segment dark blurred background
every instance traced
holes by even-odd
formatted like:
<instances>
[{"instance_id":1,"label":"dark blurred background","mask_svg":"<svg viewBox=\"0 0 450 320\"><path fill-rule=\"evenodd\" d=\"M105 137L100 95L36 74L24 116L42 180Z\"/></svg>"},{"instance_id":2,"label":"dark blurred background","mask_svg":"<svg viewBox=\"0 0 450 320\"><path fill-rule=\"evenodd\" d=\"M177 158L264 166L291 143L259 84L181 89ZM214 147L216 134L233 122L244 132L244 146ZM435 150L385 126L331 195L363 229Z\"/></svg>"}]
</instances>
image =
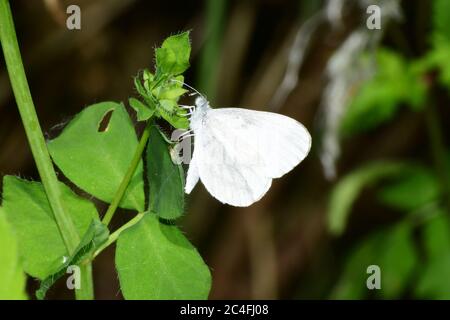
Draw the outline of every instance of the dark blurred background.
<instances>
[{"instance_id":1,"label":"dark blurred background","mask_svg":"<svg viewBox=\"0 0 450 320\"><path fill-rule=\"evenodd\" d=\"M362 55L374 56L381 46L395 52L408 62L423 57L430 48L429 35L432 29L432 1L274 0L147 1L141 0L14 0L11 4L29 83L42 126L48 138L56 137L70 118L89 104L106 100L125 101L135 94L132 78L143 68L153 68L153 51L168 35L191 29L193 53L185 81L205 93L214 106L237 106L279 112L301 121L313 134L313 150L304 162L283 178L275 181L269 192L262 200L245 209L221 205L199 185L187 199L188 210L179 223L187 236L199 249L213 274L212 299L271 298L305 299L326 298L363 298L372 297L405 298L416 297L415 285L424 269L419 248L412 268L407 269L409 277L401 280L401 288L389 296L357 289L340 294L340 287L354 281L364 288L367 265L355 263L359 267L348 271L353 251L373 233L396 224L408 214L379 202L372 187L362 190L353 205L345 229L339 236L330 232L328 222L330 194L340 179L365 164L383 159L420 162L434 172L425 112L401 107L385 121L345 139L338 138L337 124L360 84L369 81L378 68L369 69L369 76L365 75L356 61ZM39 179L14 100L3 61L0 68L0 175L17 174L35 180ZM97 299L121 299L112 246L94 262L95 293ZM445 141L449 132L448 92L436 84L435 106L441 138ZM382 30L370 30L366 28L367 6L375 2L383 9ZM70 3L79 5L82 13L81 30L70 31L66 27L66 8ZM59 299L71 297L62 283L50 292L49 298ZM123 211L116 215L113 225L117 228L132 216L131 212ZM30 293L37 287L37 281L29 278ZM345 275L349 272L360 273L355 281ZM346 41L359 32L361 36L353 43ZM411 245L418 241L414 228ZM397 256L401 261L405 249L401 248ZM450 277L448 272L442 276L448 284ZM432 298L436 296L424 294L418 297ZM398 104L409 104L407 99Z\"/></svg>"}]
</instances>

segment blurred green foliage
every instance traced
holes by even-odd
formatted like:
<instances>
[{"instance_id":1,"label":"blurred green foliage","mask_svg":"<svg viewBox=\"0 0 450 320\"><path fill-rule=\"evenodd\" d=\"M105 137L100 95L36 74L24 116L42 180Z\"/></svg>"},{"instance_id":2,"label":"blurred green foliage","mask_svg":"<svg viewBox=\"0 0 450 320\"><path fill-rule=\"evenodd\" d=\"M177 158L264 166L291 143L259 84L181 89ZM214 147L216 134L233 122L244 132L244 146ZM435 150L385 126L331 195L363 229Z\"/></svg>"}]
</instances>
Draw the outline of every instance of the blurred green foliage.
<instances>
[{"instance_id":1,"label":"blurred green foliage","mask_svg":"<svg viewBox=\"0 0 450 320\"><path fill-rule=\"evenodd\" d=\"M370 185L374 184L380 180L407 172L411 172L411 165L405 163L387 162L375 162L362 167L352 172L338 182L331 194L328 215L328 223L329 229L333 234L338 235L342 233L345 229L348 217L352 206L355 201L364 188Z\"/></svg>"},{"instance_id":2,"label":"blurred green foliage","mask_svg":"<svg viewBox=\"0 0 450 320\"><path fill-rule=\"evenodd\" d=\"M449 22L450 14L450 2L446 0L434 0L432 7L432 18L433 32L433 36L440 36L444 38L450 42L450 26Z\"/></svg>"},{"instance_id":3,"label":"blurred green foliage","mask_svg":"<svg viewBox=\"0 0 450 320\"><path fill-rule=\"evenodd\" d=\"M379 49L376 54L377 70L375 76L365 83L361 87L349 106L345 116L342 122L341 128L344 135L351 135L360 132L372 129L392 119L395 115L400 107L404 105L414 110L420 110L423 106L425 95L425 85L417 73L415 73L411 65L399 54L386 49ZM364 57L366 60L370 57Z\"/></svg>"},{"instance_id":4,"label":"blurred green foliage","mask_svg":"<svg viewBox=\"0 0 450 320\"><path fill-rule=\"evenodd\" d=\"M436 218L432 219L425 224L423 228L423 235L426 258L426 262L421 265L421 275L415 288L415 295L420 298L443 299L450 299L450 222L448 216L448 212L442 210L438 210Z\"/></svg>"},{"instance_id":5,"label":"blurred green foliage","mask_svg":"<svg viewBox=\"0 0 450 320\"><path fill-rule=\"evenodd\" d=\"M381 205L401 214L394 218L398 221L393 225L374 230L359 241L348 255L343 266L343 271L330 297L341 299L355 299L373 297L389 299L403 297L407 294L417 298L436 299L450 299L450 220L446 187L449 183L439 170L428 166L424 163L416 164L397 160L394 162L368 163L344 176L335 186L330 199L328 217L328 226L331 232L338 235L344 232L352 206L363 189L369 187L376 190L376 199ZM348 106L347 112L341 124L341 135L348 139L362 132L377 130L382 124L395 120L401 107L416 112L426 112L434 92L432 86L439 86L450 92L450 0L434 0L432 4L432 31L429 38L429 49L421 58L407 59L398 52L380 48L376 54L376 74L360 86ZM370 291L366 286L366 280L369 276L365 269L371 265L378 265L381 270L381 290ZM450 167L450 159L440 159L447 164L447 171Z\"/></svg>"},{"instance_id":6,"label":"blurred green foliage","mask_svg":"<svg viewBox=\"0 0 450 320\"><path fill-rule=\"evenodd\" d=\"M367 298L370 292L366 286L366 280L369 276L365 269L371 265L376 265L380 267L381 273L381 290L375 290L376 294L383 298L396 298L405 290L417 264L418 258L412 240L412 225L406 221L378 231L370 235L363 241L357 245L349 255L344 267L344 271L332 294L332 298L341 299L358 299Z\"/></svg>"},{"instance_id":7,"label":"blurred green foliage","mask_svg":"<svg viewBox=\"0 0 450 320\"><path fill-rule=\"evenodd\" d=\"M377 195L380 202L395 209L406 212L418 209L434 201L437 201L441 193L441 188L437 178L432 170L424 166L417 165L413 168L412 168L393 181L384 185Z\"/></svg>"}]
</instances>

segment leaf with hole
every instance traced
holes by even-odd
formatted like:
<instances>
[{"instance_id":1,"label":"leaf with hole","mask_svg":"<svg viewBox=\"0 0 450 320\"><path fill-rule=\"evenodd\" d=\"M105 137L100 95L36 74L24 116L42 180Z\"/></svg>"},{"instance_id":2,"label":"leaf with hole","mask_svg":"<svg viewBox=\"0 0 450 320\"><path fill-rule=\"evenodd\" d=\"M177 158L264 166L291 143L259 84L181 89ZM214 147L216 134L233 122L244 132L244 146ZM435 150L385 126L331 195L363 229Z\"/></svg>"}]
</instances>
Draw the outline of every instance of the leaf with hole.
<instances>
[{"instance_id":1,"label":"leaf with hole","mask_svg":"<svg viewBox=\"0 0 450 320\"><path fill-rule=\"evenodd\" d=\"M83 190L106 202L111 202L132 160L135 151L138 145L138 141L133 124L123 105L113 102L103 102L89 107L80 112L67 126L59 136L48 143L49 150L53 159L65 176ZM143 164L141 160L120 204L121 208L133 209L142 212L144 208L145 196L144 198ZM109 121L103 131L99 131L99 127L107 114L111 114Z\"/></svg>"},{"instance_id":2,"label":"leaf with hole","mask_svg":"<svg viewBox=\"0 0 450 320\"><path fill-rule=\"evenodd\" d=\"M129 101L130 106L136 111L138 121L145 121L151 118L156 110L149 109L151 108L149 107L137 99L133 98L130 98Z\"/></svg>"}]
</instances>

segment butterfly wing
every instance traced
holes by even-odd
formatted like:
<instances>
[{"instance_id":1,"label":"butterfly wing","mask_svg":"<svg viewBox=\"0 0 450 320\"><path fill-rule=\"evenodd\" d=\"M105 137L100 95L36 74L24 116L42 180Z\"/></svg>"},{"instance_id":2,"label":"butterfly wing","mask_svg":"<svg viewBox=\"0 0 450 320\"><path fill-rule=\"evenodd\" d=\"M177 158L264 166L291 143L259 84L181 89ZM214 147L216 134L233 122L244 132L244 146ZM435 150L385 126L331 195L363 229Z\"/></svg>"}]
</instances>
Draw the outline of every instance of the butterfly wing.
<instances>
[{"instance_id":1,"label":"butterfly wing","mask_svg":"<svg viewBox=\"0 0 450 320\"><path fill-rule=\"evenodd\" d=\"M195 155L195 151L189 163L189 166L186 179L185 187L185 191L187 194L191 194L190 193L197 183L199 179L199 175L197 165L195 159L196 159Z\"/></svg>"},{"instance_id":2,"label":"butterfly wing","mask_svg":"<svg viewBox=\"0 0 450 320\"><path fill-rule=\"evenodd\" d=\"M225 108L223 109L211 109L206 113L202 127L195 132L195 141L194 154L196 169L201 180L209 192L221 202L237 206L247 206L257 201L266 193L270 186L272 178L278 178L289 171L305 158L310 149L311 141L309 133L300 123L288 117L273 113L234 108Z\"/></svg>"},{"instance_id":3,"label":"butterfly wing","mask_svg":"<svg viewBox=\"0 0 450 320\"><path fill-rule=\"evenodd\" d=\"M231 113L230 117L240 117L248 122L248 135L254 139L254 144L257 145L257 153L261 162L261 166L268 177L274 178L278 178L289 172L302 161L309 153L311 146L311 137L307 129L299 122L289 117L275 113L249 110L245 109L230 109L232 110L222 109L227 113Z\"/></svg>"}]
</instances>

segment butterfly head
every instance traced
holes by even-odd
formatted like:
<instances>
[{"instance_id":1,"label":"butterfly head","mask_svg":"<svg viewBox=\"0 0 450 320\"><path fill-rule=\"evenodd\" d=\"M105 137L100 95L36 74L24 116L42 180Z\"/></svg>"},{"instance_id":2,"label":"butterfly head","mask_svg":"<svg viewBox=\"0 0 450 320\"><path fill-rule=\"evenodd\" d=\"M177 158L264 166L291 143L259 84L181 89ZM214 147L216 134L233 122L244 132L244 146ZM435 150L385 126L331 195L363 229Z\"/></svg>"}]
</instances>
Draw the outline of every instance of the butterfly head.
<instances>
[{"instance_id":1,"label":"butterfly head","mask_svg":"<svg viewBox=\"0 0 450 320\"><path fill-rule=\"evenodd\" d=\"M195 99L195 103L196 109L201 109L207 107L209 103L208 102L204 96L199 96Z\"/></svg>"},{"instance_id":2,"label":"butterfly head","mask_svg":"<svg viewBox=\"0 0 450 320\"><path fill-rule=\"evenodd\" d=\"M195 100L195 108L190 119L190 126L194 131L199 128L202 124L203 119L208 109L210 109L209 103L204 96L198 96Z\"/></svg>"}]
</instances>

